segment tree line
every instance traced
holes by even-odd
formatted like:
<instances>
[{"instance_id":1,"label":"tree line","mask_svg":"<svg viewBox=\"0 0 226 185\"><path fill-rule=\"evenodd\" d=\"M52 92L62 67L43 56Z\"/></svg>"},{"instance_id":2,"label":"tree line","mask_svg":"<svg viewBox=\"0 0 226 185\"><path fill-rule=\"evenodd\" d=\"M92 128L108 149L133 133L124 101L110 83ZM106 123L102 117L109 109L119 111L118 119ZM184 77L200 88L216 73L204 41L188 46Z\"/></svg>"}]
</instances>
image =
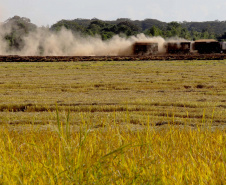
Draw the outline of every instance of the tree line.
<instances>
[{"instance_id":1,"label":"tree line","mask_svg":"<svg viewBox=\"0 0 226 185\"><path fill-rule=\"evenodd\" d=\"M105 21L94 18L92 19L83 19L65 20L61 20L54 24L50 27L45 29L52 32L57 32L64 28L70 30L74 33L78 33L78 32L82 35L96 36L96 35L100 36L102 40L106 40L110 39L115 35L120 35L121 37L125 37L134 36L140 33L144 34L151 37L160 36L164 38L177 37L183 38L189 40L207 39L226 40L226 21L222 21L196 22L175 22L175 21L168 23L162 22L158 20L152 19L146 19L142 21L136 20L132 20L125 18L121 18L114 21ZM4 33L3 37L8 43L10 49L21 49L23 46L23 38L31 32L36 30L39 27L32 23L31 23L30 19L17 16L15 16L5 21L1 26L2 29L9 30Z\"/></svg>"},{"instance_id":2,"label":"tree line","mask_svg":"<svg viewBox=\"0 0 226 185\"><path fill-rule=\"evenodd\" d=\"M51 30L55 30L55 31L59 30L63 27L71 30L75 32L79 31L84 34L93 35L100 35L104 41L105 40L111 38L117 34L121 34L121 36L130 36L135 35L139 33L143 33L148 36L160 36L164 38L174 37L178 37L190 40L207 39L226 40L226 21L221 21L215 20L217 21L199 22L187 22L185 21L180 23L175 21L168 23L162 22L158 20L152 19L146 19L142 21L136 20L135 21L125 18L121 18L114 21L105 21L94 18L95 19L82 19L66 20L62 20L51 26Z\"/></svg>"}]
</instances>

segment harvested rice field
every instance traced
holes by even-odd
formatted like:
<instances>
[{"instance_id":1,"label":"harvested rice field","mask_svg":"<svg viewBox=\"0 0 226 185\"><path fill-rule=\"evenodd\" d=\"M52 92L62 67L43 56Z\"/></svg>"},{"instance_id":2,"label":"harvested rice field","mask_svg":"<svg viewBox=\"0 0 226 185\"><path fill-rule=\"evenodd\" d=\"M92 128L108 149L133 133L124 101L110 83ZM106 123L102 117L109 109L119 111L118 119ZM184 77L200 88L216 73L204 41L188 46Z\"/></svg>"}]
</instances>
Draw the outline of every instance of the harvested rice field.
<instances>
[{"instance_id":1,"label":"harvested rice field","mask_svg":"<svg viewBox=\"0 0 226 185\"><path fill-rule=\"evenodd\" d=\"M5 184L226 184L226 60L205 60L195 61L184 60L180 61L120 61L68 62L26 62L16 62L0 63L0 152L1 156L0 165L0 183Z\"/></svg>"}]
</instances>

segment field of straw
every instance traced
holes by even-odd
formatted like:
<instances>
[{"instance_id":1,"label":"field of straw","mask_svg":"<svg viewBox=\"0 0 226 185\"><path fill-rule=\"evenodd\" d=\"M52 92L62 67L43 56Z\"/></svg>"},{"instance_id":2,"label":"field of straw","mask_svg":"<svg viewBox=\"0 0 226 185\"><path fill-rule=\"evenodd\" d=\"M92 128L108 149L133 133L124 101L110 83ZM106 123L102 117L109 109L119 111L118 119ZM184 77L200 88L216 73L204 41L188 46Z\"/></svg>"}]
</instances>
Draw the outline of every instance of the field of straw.
<instances>
[{"instance_id":1,"label":"field of straw","mask_svg":"<svg viewBox=\"0 0 226 185\"><path fill-rule=\"evenodd\" d=\"M91 62L22 63L0 63L0 184L157 184L226 184L226 60L208 61L175 61Z\"/></svg>"}]
</instances>

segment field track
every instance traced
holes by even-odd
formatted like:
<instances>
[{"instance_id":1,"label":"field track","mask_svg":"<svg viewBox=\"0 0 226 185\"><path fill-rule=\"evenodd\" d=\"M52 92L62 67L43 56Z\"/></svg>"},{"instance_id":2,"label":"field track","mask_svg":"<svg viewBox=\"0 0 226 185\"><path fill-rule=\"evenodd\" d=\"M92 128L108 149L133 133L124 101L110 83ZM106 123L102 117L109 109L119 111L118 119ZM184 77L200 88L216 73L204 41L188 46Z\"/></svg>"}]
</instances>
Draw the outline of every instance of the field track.
<instances>
[{"instance_id":1,"label":"field track","mask_svg":"<svg viewBox=\"0 0 226 185\"><path fill-rule=\"evenodd\" d=\"M199 55L192 54L188 54L186 55L160 55L140 56L22 56L12 55L4 56L0 56L0 62L61 62L66 61L64 62L71 61L138 61L159 60L208 60L222 60L226 59L226 54L197 54Z\"/></svg>"}]
</instances>

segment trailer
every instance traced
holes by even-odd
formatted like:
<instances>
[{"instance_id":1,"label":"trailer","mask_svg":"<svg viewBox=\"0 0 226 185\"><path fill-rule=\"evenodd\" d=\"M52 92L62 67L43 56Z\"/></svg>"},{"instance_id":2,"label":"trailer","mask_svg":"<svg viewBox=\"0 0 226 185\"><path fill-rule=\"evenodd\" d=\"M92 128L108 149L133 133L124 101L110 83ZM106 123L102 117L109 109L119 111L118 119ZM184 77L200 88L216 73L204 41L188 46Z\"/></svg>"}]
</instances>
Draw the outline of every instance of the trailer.
<instances>
[{"instance_id":1,"label":"trailer","mask_svg":"<svg viewBox=\"0 0 226 185\"><path fill-rule=\"evenodd\" d=\"M181 42L177 41L179 42L166 42L165 48L166 46L166 52L170 54L183 54L190 53L191 49L191 42L187 41L188 42Z\"/></svg>"},{"instance_id":2,"label":"trailer","mask_svg":"<svg viewBox=\"0 0 226 185\"><path fill-rule=\"evenodd\" d=\"M221 53L221 44L217 41L213 39L205 39L203 40L198 40L194 42L194 50L196 50L199 52L197 53L204 54L219 53Z\"/></svg>"},{"instance_id":3,"label":"trailer","mask_svg":"<svg viewBox=\"0 0 226 185\"><path fill-rule=\"evenodd\" d=\"M136 55L150 55L157 54L158 52L158 43L152 42L135 42L133 46L133 54Z\"/></svg>"}]
</instances>

